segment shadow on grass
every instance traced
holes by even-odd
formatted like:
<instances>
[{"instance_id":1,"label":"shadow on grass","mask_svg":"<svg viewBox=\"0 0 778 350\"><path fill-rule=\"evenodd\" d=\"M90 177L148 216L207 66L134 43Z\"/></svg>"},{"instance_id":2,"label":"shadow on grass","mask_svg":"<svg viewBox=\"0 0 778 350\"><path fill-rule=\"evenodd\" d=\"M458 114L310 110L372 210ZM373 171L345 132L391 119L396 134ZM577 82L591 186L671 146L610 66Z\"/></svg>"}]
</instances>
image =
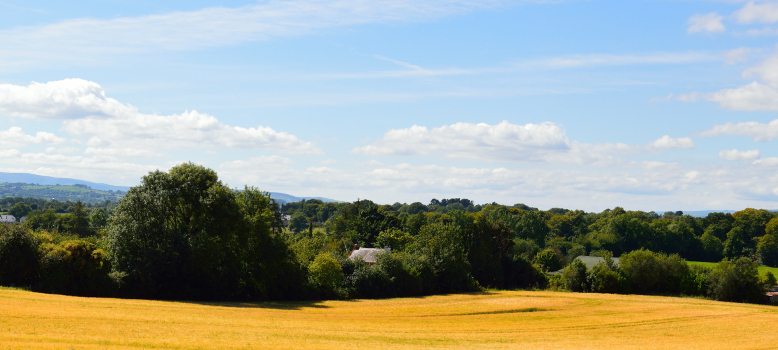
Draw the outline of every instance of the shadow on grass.
<instances>
[{"instance_id":1,"label":"shadow on grass","mask_svg":"<svg viewBox=\"0 0 778 350\"><path fill-rule=\"evenodd\" d=\"M207 306L227 307L234 308L253 308L262 309L285 310L299 310L309 308L323 309L330 308L330 306L325 305L323 300L304 300L302 301L274 301L252 302L242 302L238 301L234 302L204 301L175 301L179 303L193 304Z\"/></svg>"}]
</instances>

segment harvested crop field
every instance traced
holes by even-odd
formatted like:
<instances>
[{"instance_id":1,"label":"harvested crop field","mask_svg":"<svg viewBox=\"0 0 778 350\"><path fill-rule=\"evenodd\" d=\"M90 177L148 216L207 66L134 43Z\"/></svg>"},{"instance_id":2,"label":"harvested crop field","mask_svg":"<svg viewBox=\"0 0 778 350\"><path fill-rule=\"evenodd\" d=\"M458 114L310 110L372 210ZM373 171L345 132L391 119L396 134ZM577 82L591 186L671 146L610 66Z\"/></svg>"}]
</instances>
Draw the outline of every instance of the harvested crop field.
<instances>
[{"instance_id":1,"label":"harvested crop field","mask_svg":"<svg viewBox=\"0 0 778 350\"><path fill-rule=\"evenodd\" d=\"M194 349L340 349L349 348L372 349L688 349L765 349L778 347L778 333L769 328L778 321L778 307L714 302L700 299L549 292L509 291L383 300L333 301L306 303L217 304L71 297L0 288L0 349L146 349L151 348Z\"/></svg>"}]
</instances>

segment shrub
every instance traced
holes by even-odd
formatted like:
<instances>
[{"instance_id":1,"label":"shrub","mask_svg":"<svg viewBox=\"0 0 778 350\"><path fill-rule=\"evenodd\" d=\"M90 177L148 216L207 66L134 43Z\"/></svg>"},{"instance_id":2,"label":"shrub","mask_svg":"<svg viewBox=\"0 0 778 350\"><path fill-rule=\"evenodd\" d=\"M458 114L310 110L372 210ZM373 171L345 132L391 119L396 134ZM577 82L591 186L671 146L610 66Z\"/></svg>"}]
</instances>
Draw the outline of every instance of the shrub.
<instances>
[{"instance_id":1,"label":"shrub","mask_svg":"<svg viewBox=\"0 0 778 350\"><path fill-rule=\"evenodd\" d=\"M587 275L587 282L590 291L598 293L620 293L623 289L624 279L610 257L606 257L606 261L595 265Z\"/></svg>"},{"instance_id":2,"label":"shrub","mask_svg":"<svg viewBox=\"0 0 778 350\"><path fill-rule=\"evenodd\" d=\"M533 259L534 263L538 265L543 271L555 271L559 270L562 266L562 259L559 253L555 249L546 248L539 252Z\"/></svg>"},{"instance_id":3,"label":"shrub","mask_svg":"<svg viewBox=\"0 0 778 350\"><path fill-rule=\"evenodd\" d=\"M763 302L764 298L760 284L758 273L757 264L753 259L742 257L733 261L727 260L720 262L710 275L710 281L709 294L711 298L724 301L749 302Z\"/></svg>"},{"instance_id":4,"label":"shrub","mask_svg":"<svg viewBox=\"0 0 778 350\"><path fill-rule=\"evenodd\" d=\"M0 224L0 285L24 287L29 287L34 283L37 277L39 267L37 249L37 243L28 230L19 225L15 225Z\"/></svg>"},{"instance_id":5,"label":"shrub","mask_svg":"<svg viewBox=\"0 0 778 350\"><path fill-rule=\"evenodd\" d=\"M40 246L40 277L34 288L40 291L72 295L99 296L111 294L113 290L113 285L109 277L110 267L108 256L102 249L97 249L95 245L83 240L71 240L60 243L45 243Z\"/></svg>"},{"instance_id":6,"label":"shrub","mask_svg":"<svg viewBox=\"0 0 778 350\"><path fill-rule=\"evenodd\" d=\"M583 262L575 258L575 260L562 270L560 280L561 287L567 290L577 292L583 292L588 290L587 279L587 269Z\"/></svg>"},{"instance_id":7,"label":"shrub","mask_svg":"<svg viewBox=\"0 0 778 350\"><path fill-rule=\"evenodd\" d=\"M669 256L647 250L641 249L623 255L620 259L620 268L624 275L626 283L630 292L644 294L679 294L683 291L684 281L688 278L689 270L688 266L685 261L675 254Z\"/></svg>"},{"instance_id":8,"label":"shrub","mask_svg":"<svg viewBox=\"0 0 778 350\"><path fill-rule=\"evenodd\" d=\"M392 296L390 277L376 265L372 265L363 261L359 260L354 262L353 272L347 276L345 280L346 288L350 297L363 298L378 298Z\"/></svg>"},{"instance_id":9,"label":"shrub","mask_svg":"<svg viewBox=\"0 0 778 350\"><path fill-rule=\"evenodd\" d=\"M340 262L330 253L321 253L315 257L313 261L308 267L308 272L309 282L313 288L323 296L329 297L338 295L338 290L343 282L344 276Z\"/></svg>"}]
</instances>

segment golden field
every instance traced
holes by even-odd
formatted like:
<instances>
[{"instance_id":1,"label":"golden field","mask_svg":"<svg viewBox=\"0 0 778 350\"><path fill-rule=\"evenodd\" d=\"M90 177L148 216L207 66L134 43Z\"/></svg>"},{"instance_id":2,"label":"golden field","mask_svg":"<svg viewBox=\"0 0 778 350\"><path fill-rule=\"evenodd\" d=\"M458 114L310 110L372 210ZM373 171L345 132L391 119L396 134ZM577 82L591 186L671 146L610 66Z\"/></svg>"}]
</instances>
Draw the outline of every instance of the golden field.
<instances>
[{"instance_id":1,"label":"golden field","mask_svg":"<svg viewBox=\"0 0 778 350\"><path fill-rule=\"evenodd\" d=\"M217 304L71 297L0 288L0 349L357 349L744 349L778 349L778 333L772 327L778 323L778 307L725 303L697 299L551 292L507 291L385 300L333 301L313 303Z\"/></svg>"}]
</instances>

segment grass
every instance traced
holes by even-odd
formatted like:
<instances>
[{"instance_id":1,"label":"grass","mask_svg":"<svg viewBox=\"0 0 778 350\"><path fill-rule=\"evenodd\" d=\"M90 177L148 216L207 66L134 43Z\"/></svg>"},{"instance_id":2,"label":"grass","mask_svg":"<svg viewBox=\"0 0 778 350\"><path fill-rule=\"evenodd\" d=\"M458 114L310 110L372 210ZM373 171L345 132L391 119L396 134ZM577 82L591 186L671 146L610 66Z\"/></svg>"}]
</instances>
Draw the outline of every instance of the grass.
<instances>
[{"instance_id":1,"label":"grass","mask_svg":"<svg viewBox=\"0 0 778 350\"><path fill-rule=\"evenodd\" d=\"M758 267L758 271L761 277L765 276L767 272L771 272L774 276L778 277L778 268L761 265ZM706 267L711 269L715 268L718 263L714 262L687 261L688 264L691 265Z\"/></svg>"},{"instance_id":2,"label":"grass","mask_svg":"<svg viewBox=\"0 0 778 350\"><path fill-rule=\"evenodd\" d=\"M773 349L778 342L778 333L771 331L769 325L778 322L778 307L725 303L697 299L641 296L512 291L383 300L337 301L306 303L217 304L71 297L0 288L0 348L5 349L269 349L335 349L354 348L377 349L743 349Z\"/></svg>"}]
</instances>

